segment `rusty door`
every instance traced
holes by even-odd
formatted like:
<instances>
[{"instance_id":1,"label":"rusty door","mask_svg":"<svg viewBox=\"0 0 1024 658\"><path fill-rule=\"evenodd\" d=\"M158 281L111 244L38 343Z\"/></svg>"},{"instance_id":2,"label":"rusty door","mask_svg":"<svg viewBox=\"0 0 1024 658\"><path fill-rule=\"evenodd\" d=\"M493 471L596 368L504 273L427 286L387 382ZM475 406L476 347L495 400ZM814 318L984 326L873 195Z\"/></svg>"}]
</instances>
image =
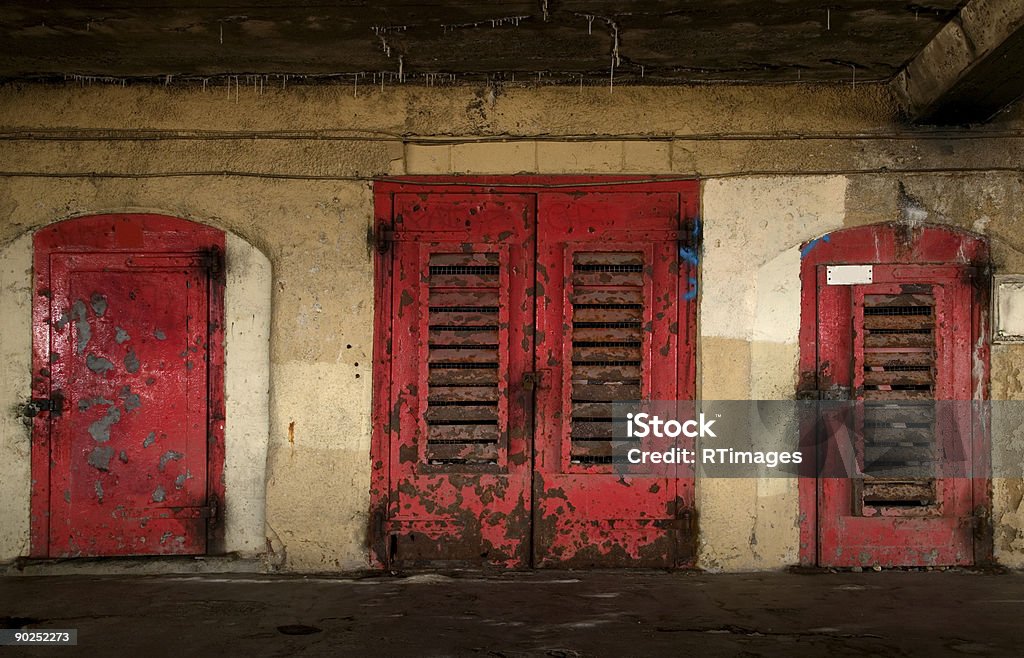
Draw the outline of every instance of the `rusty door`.
<instances>
[{"instance_id":1,"label":"rusty door","mask_svg":"<svg viewBox=\"0 0 1024 658\"><path fill-rule=\"evenodd\" d=\"M461 181L378 185L377 189L378 271L373 507L371 533L375 561L390 567L490 564L507 567L593 565L671 566L691 561L692 477L623 476L613 462L610 407L615 401L690 397L693 389L692 334L695 285L689 268L695 257L683 219L696 216L696 188L692 183L639 186L630 191L587 188L555 191L523 181L474 185Z\"/></svg>"},{"instance_id":2,"label":"rusty door","mask_svg":"<svg viewBox=\"0 0 1024 658\"><path fill-rule=\"evenodd\" d=\"M223 410L220 323L223 233L180 220L152 215L79 217L36 233L36 301L34 311L34 410L33 457L32 552L36 556L61 557L207 553L208 530L217 535L217 501L222 457Z\"/></svg>"},{"instance_id":3,"label":"rusty door","mask_svg":"<svg viewBox=\"0 0 1024 658\"><path fill-rule=\"evenodd\" d=\"M426 566L441 562L491 563L514 568L528 563L531 456L527 391L533 356L533 306L534 200L528 195L503 194L397 195L393 197L394 232L389 239L393 252L391 379L388 459L392 484L387 509L375 511L377 537L387 543L382 549L391 565Z\"/></svg>"},{"instance_id":4,"label":"rusty door","mask_svg":"<svg viewBox=\"0 0 1024 658\"><path fill-rule=\"evenodd\" d=\"M843 280L844 270L823 263L816 267L817 313L816 331L818 387L826 398L851 400L825 410L825 416L844 414L843 422L829 422L817 493L818 563L822 566L913 566L973 564L976 558L976 507L985 503L976 469L986 460L979 447L973 398L983 390L977 375L985 357L977 350L981 333L978 292L979 266L967 263L964 249L955 264L936 263L908 264L883 263L857 267L853 280Z\"/></svg>"},{"instance_id":5,"label":"rusty door","mask_svg":"<svg viewBox=\"0 0 1024 658\"><path fill-rule=\"evenodd\" d=\"M690 563L694 539L692 473L634 473L623 462L627 446L614 440L613 423L625 413L614 404L630 401L690 399L690 327L687 314L690 273L679 253L687 254L689 232L684 231L679 195L671 192L610 192L585 194L547 194L540 197L541 227L538 254L537 367L540 381L535 452L534 505L534 561L539 566L639 566L668 567Z\"/></svg>"}]
</instances>

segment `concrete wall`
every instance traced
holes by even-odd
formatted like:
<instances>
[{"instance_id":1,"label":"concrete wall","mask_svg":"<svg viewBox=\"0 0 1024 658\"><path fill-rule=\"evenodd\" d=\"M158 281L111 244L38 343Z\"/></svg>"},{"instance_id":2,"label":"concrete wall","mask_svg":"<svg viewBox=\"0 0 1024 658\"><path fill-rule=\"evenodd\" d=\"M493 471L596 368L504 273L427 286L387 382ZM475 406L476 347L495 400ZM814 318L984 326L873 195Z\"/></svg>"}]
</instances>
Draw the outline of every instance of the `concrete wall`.
<instances>
[{"instance_id":1,"label":"concrete wall","mask_svg":"<svg viewBox=\"0 0 1024 658\"><path fill-rule=\"evenodd\" d=\"M800 244L843 225L847 179L843 177L744 177L707 181L702 188L703 223L705 244L700 310L700 397L705 400L786 400L794 397L799 355ZM698 504L701 514L700 565L710 570L754 570L799 562L798 520L800 512L796 479L710 478L697 481Z\"/></svg>"},{"instance_id":2,"label":"concrete wall","mask_svg":"<svg viewBox=\"0 0 1024 658\"><path fill-rule=\"evenodd\" d=\"M219 226L240 239L229 243L229 260L242 253L263 253L269 262L228 273L240 300L271 295L269 324L239 312L233 340L261 343L270 330L268 368L260 355L228 345L229 376L258 391L269 390L265 481L259 469L261 437L257 430L236 435L252 470L229 470L237 495L227 512L249 521L228 539L243 552L265 552L269 563L301 572L357 569L367 566L372 330L372 178L399 174L636 173L700 176L705 230L700 309L700 392L704 399L784 399L792 397L796 380L800 242L838 228L900 219L899 183L925 207L929 219L989 235L998 272L1024 272L1020 155L1024 141L1019 115L989 129L1000 133L909 133L898 124L897 105L882 86L626 88L609 89L391 86L371 90L329 85L226 92L225 88L12 85L0 89L0 244L10 245L0 260L4 305L27 304L25 234L47 223L77 214L126 209L162 212ZM793 481L707 480L698 483L702 567L718 570L773 569L797 562L799 511ZM27 546L20 527L2 521L27 515L27 438L5 401L0 422L0 468L15 474L0 480L0 561L24 553ZM1012 479L994 482L998 559L1024 567L1024 487ZM24 395L29 337L23 313L0 315L0 394L6 402ZM1024 394L1024 345L998 345L992 352L992 397L1019 400ZM262 413L259 399L238 405L228 395L229 408L239 416ZM265 512L266 536L252 530ZM993 442L1016 441L1000 430Z\"/></svg>"},{"instance_id":3,"label":"concrete wall","mask_svg":"<svg viewBox=\"0 0 1024 658\"><path fill-rule=\"evenodd\" d=\"M31 437L29 428L21 418L21 407L30 397L30 382L32 343L31 326L31 302L32 242L31 235L23 235L0 249L0 308L5 309L0 315L0 428L0 531L0 561L9 560L29 552L29 506Z\"/></svg>"}]
</instances>

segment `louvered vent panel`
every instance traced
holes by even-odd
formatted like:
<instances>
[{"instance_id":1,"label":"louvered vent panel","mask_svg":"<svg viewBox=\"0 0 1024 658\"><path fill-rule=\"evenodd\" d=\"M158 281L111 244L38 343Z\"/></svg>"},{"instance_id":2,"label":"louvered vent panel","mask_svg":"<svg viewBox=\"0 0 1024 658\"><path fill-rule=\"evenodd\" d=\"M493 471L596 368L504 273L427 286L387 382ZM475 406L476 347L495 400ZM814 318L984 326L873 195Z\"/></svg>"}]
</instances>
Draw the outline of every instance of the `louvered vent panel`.
<instances>
[{"instance_id":1,"label":"louvered vent panel","mask_svg":"<svg viewBox=\"0 0 1024 658\"><path fill-rule=\"evenodd\" d=\"M644 305L644 254L623 252L576 252L573 257L571 302L573 309L571 340L572 352L571 443L570 460L574 464L611 465L616 454L625 454L613 442L613 403L640 400L644 364L642 356Z\"/></svg>"},{"instance_id":2,"label":"louvered vent panel","mask_svg":"<svg viewBox=\"0 0 1024 658\"><path fill-rule=\"evenodd\" d=\"M863 336L864 358L863 386L865 403L863 428L865 476L861 493L863 504L868 507L923 507L935 504L936 490L934 478L916 477L925 472L933 473L936 459L934 395L936 376L935 303L933 295L927 294L902 295L865 295Z\"/></svg>"},{"instance_id":3,"label":"louvered vent panel","mask_svg":"<svg viewBox=\"0 0 1024 658\"><path fill-rule=\"evenodd\" d=\"M467 254L432 254L429 263L429 369L426 419L428 430L426 462L434 465L497 464L500 432L498 424L499 384L499 347L500 261L497 253L471 253Z\"/></svg>"}]
</instances>

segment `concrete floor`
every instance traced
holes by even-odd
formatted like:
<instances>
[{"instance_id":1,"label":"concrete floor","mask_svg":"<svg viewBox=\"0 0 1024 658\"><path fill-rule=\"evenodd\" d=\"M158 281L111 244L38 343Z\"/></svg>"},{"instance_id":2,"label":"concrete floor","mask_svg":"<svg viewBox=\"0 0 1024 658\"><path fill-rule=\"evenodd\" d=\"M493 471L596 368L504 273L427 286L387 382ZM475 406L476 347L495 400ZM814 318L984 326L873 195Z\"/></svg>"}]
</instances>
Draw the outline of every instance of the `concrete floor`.
<instances>
[{"instance_id":1,"label":"concrete floor","mask_svg":"<svg viewBox=\"0 0 1024 658\"><path fill-rule=\"evenodd\" d=\"M321 655L432 656L649 656L694 654L720 656L792 655L1024 655L1024 573L986 574L959 571L801 574L773 573L719 575L641 571L571 572L548 571L487 576L478 574L348 578L223 574L148 576L9 576L0 578L0 622L43 628L78 628L78 648L0 648L2 655L179 656L317 656Z\"/></svg>"}]
</instances>

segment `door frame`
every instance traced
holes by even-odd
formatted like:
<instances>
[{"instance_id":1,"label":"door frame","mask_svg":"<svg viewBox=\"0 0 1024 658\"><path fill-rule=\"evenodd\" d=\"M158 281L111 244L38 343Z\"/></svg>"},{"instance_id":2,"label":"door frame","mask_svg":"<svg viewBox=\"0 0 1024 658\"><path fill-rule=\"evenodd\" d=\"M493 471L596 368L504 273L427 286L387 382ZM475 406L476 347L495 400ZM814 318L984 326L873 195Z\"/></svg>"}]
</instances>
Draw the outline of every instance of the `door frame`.
<instances>
[{"instance_id":1,"label":"door frame","mask_svg":"<svg viewBox=\"0 0 1024 658\"><path fill-rule=\"evenodd\" d=\"M611 192L628 190L635 192L673 191L679 193L683 211L699 219L699 180L689 178L632 175L620 176L531 175L513 176L444 176L390 177L374 181L374 219L368 240L374 251L374 337L372 378L370 508L368 534L370 566L379 569L388 567L387 523L391 501L391 482L389 466L390 437L394 411L389 407L391 389L392 303L393 278L390 264L389 237L392 229L393 197L396 193L435 194L539 193L557 191ZM686 353L680 348L680 394L696 392L696 353ZM696 338L697 313L688 314L687 334Z\"/></svg>"},{"instance_id":2,"label":"door frame","mask_svg":"<svg viewBox=\"0 0 1024 658\"><path fill-rule=\"evenodd\" d=\"M808 399L826 386L818 377L818 320L817 267L828 264L952 264L974 266L979 273L973 281L974 297L971 326L972 364L971 389L975 400L989 400L990 336L988 327L991 267L987 239L949 226L925 225L913 228L896 223L886 223L841 229L801 244L801 284L799 377L796 390L798 398ZM992 560L993 546L991 527L992 500L990 471L991 447L987 420L975 417L972 434L973 474L986 473L984 477L971 477L974 515L990 522L981 522L973 536L974 564L984 564ZM816 469L818 441L816 432L804 432L801 448L808 468L801 472L798 484L800 522L799 531L799 564L805 567L816 567L819 563L818 482Z\"/></svg>"},{"instance_id":3,"label":"door frame","mask_svg":"<svg viewBox=\"0 0 1024 658\"><path fill-rule=\"evenodd\" d=\"M111 253L179 253L201 254L210 274L208 309L207 428L207 505L211 510L206 529L207 556L224 553L224 495L225 421L224 356L225 233L219 229L176 217L146 213L111 213L75 217L51 224L37 231L33 239L33 287L32 318L33 336L31 398L51 398L49 371L50 357L50 300L51 254L100 252ZM32 421L30 558L49 557L50 459L50 413L44 410Z\"/></svg>"}]
</instances>

